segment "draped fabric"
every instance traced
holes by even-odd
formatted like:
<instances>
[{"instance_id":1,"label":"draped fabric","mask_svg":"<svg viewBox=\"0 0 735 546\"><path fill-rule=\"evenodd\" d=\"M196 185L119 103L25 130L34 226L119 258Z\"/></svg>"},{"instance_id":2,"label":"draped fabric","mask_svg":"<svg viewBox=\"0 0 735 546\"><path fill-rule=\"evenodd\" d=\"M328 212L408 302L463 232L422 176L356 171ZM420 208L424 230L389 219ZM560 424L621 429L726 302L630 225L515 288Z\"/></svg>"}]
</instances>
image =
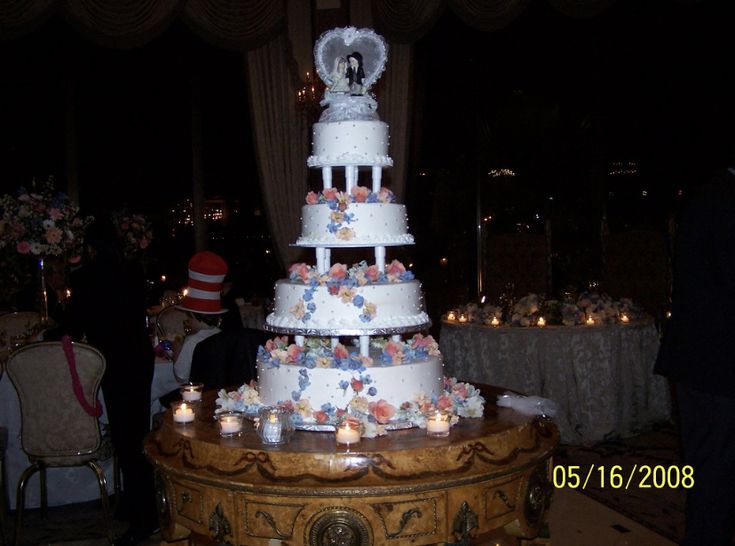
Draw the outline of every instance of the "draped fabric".
<instances>
[{"instance_id":1,"label":"draped fabric","mask_svg":"<svg viewBox=\"0 0 735 546\"><path fill-rule=\"evenodd\" d=\"M120 49L139 47L149 42L166 29L178 16L198 35L213 45L231 50L246 51L254 138L264 200L273 239L279 256L285 266L297 253L290 245L298 234L301 203L307 190L305 160L308 153L308 130L295 111L294 101L300 77L311 65L311 17L307 15L309 3L299 0L0 0L0 39L8 40L28 34L57 12L89 39L102 46ZM389 41L388 68L378 91L380 117L390 125L391 153L395 167L385 173L387 183L401 201L404 197L408 163L413 64L413 43L427 34L445 9L449 8L469 26L486 32L508 26L523 10L530 0L350 0L350 11L353 26L374 27ZM570 16L587 17L603 12L615 0L548 0L553 7Z\"/></svg>"},{"instance_id":2,"label":"draped fabric","mask_svg":"<svg viewBox=\"0 0 735 546\"><path fill-rule=\"evenodd\" d=\"M294 85L291 77L293 62L289 53L291 48L285 35L281 33L277 38L247 54L248 87L250 91L252 128L255 138L257 160L263 197L268 214L268 220L272 238L282 264L289 264L296 260L300 249L290 246L297 238L300 231L301 207L308 189L307 182L306 158L309 150L306 126L296 110Z\"/></svg>"}]
</instances>

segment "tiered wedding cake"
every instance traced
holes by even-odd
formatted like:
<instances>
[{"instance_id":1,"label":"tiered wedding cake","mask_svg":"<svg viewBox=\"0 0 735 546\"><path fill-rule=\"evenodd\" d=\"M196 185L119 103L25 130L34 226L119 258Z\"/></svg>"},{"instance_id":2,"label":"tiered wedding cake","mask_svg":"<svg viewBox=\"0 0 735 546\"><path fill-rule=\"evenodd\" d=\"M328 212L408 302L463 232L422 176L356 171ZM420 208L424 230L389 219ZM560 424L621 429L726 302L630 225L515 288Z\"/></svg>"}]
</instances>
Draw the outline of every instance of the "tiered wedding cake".
<instances>
[{"instance_id":1,"label":"tiered wedding cake","mask_svg":"<svg viewBox=\"0 0 735 546\"><path fill-rule=\"evenodd\" d=\"M437 342L419 332L431 325L424 308L421 285L398 260L386 260L386 247L413 244L413 238L408 232L405 206L394 202L394 193L381 185L382 169L393 165L388 153L388 126L378 118L376 100L368 91L384 70L387 51L385 41L371 30L350 28L334 29L321 36L315 47L316 71L328 87L321 105L328 106L313 129L313 155L308 158L308 166L322 169L323 188L319 193L309 192L302 210L302 232L295 245L315 249L316 265L294 264L289 270L289 278L276 282L274 310L266 319L266 330L295 337L291 344L286 336L274 338L261 349L258 360L258 388L259 404L292 406L301 423L333 424L348 414L364 417L363 422L396 427L421 424L425 410L437 407L454 410L454 415L479 416L482 412L482 399L472 386L445 379ZM363 262L350 266L332 262L332 248L372 248ZM368 185L360 185L364 176Z\"/></svg>"}]
</instances>

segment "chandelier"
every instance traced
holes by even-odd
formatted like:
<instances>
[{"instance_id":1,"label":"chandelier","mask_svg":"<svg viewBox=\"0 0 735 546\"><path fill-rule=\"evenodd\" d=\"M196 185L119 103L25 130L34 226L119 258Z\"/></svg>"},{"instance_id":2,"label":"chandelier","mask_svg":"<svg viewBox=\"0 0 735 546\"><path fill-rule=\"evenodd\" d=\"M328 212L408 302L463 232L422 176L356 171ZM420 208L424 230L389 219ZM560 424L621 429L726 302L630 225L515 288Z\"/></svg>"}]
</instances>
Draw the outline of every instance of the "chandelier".
<instances>
[{"instance_id":1,"label":"chandelier","mask_svg":"<svg viewBox=\"0 0 735 546\"><path fill-rule=\"evenodd\" d=\"M302 84L301 88L297 91L296 104L297 111L300 112L305 121L310 124L318 120L321 110L320 101L324 91L324 86L320 79L313 76L313 71L307 71L305 80Z\"/></svg>"}]
</instances>

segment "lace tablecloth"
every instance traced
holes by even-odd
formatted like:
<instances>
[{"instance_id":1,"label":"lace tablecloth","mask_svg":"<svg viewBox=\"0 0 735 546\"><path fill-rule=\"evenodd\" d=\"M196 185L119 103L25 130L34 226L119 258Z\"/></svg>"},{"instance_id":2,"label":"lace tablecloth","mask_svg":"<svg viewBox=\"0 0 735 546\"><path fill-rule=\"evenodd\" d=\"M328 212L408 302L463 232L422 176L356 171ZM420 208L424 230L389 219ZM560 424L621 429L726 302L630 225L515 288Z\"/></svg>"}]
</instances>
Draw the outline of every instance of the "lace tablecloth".
<instances>
[{"instance_id":1,"label":"lace tablecloth","mask_svg":"<svg viewBox=\"0 0 735 546\"><path fill-rule=\"evenodd\" d=\"M27 456L22 449L20 437L21 417L19 400L15 388L6 373L0 377L0 425L8 428L8 445L5 459L10 509L15 509L17 485L22 473L30 464ZM47 481L48 505L55 506L99 499L99 486L94 472L89 467L70 467L68 468L47 468ZM40 496L39 473L35 472L26 485L25 508L35 508L40 506ZM101 461L107 480L108 493L113 494L113 460L111 456L108 460ZM108 422L104 412L99 420L104 423ZM100 390L99 398L104 407L104 399Z\"/></svg>"},{"instance_id":2,"label":"lace tablecloth","mask_svg":"<svg viewBox=\"0 0 735 546\"><path fill-rule=\"evenodd\" d=\"M497 327L442 322L439 342L445 365L445 374L465 381L497 385L529 395L536 395L553 400L560 406L555 420L560 428L562 443L590 445L606 440L633 435L656 422L671 420L671 408L669 388L665 379L652 373L660 338L653 322L595 326L552 326L544 328Z\"/></svg>"}]
</instances>

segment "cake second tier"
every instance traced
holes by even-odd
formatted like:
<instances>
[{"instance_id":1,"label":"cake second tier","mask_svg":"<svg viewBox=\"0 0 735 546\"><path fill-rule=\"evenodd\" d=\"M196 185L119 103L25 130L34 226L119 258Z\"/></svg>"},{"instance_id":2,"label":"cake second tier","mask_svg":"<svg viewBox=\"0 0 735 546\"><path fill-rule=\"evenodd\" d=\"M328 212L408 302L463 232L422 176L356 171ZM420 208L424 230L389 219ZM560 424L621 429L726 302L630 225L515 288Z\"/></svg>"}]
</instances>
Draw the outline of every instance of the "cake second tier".
<instances>
[{"instance_id":1,"label":"cake second tier","mask_svg":"<svg viewBox=\"0 0 735 546\"><path fill-rule=\"evenodd\" d=\"M295 333L304 332L310 335L355 335L394 332L408 332L421 330L429 326L430 320L425 311L420 282L414 280L391 283L366 284L362 286L336 285L332 283L313 286L304 282L284 279L276 282L274 310L265 320L269 330Z\"/></svg>"}]
</instances>

